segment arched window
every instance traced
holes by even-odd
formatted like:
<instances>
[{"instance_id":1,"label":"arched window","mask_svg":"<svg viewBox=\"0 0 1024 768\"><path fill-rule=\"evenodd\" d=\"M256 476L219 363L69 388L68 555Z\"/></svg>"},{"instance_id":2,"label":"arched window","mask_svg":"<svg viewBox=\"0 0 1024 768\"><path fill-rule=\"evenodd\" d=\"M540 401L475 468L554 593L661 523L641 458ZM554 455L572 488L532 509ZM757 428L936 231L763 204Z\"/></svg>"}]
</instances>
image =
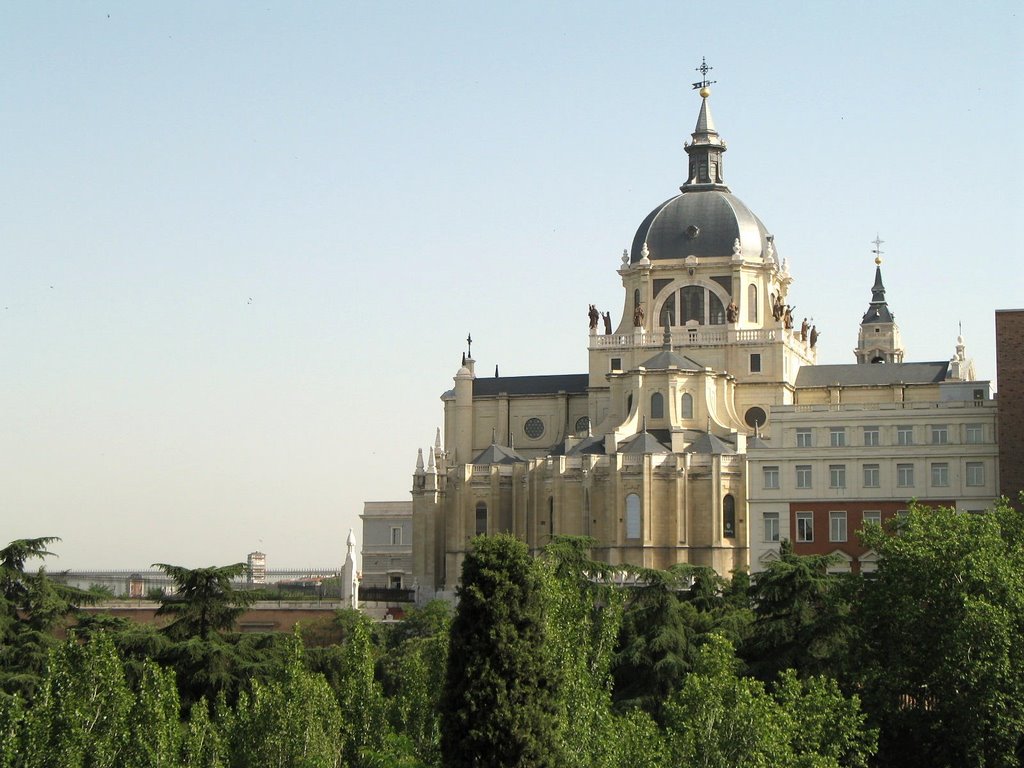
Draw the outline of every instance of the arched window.
<instances>
[{"instance_id":1,"label":"arched window","mask_svg":"<svg viewBox=\"0 0 1024 768\"><path fill-rule=\"evenodd\" d=\"M549 495L548 504L548 527L550 536L554 536L555 534L554 498Z\"/></svg>"},{"instance_id":2,"label":"arched window","mask_svg":"<svg viewBox=\"0 0 1024 768\"><path fill-rule=\"evenodd\" d=\"M475 535L486 535L488 532L488 522L487 507L486 503L481 501L476 504L475 517Z\"/></svg>"},{"instance_id":3,"label":"arched window","mask_svg":"<svg viewBox=\"0 0 1024 768\"><path fill-rule=\"evenodd\" d=\"M755 284L750 284L748 287L747 310L749 323L757 323L757 288Z\"/></svg>"},{"instance_id":4,"label":"arched window","mask_svg":"<svg viewBox=\"0 0 1024 768\"><path fill-rule=\"evenodd\" d=\"M641 507L639 494L628 494L626 498L626 539L641 539Z\"/></svg>"},{"instance_id":5,"label":"arched window","mask_svg":"<svg viewBox=\"0 0 1024 768\"><path fill-rule=\"evenodd\" d=\"M633 398L632 394L628 394L626 402L626 415L628 416L632 409Z\"/></svg>"},{"instance_id":6,"label":"arched window","mask_svg":"<svg viewBox=\"0 0 1024 768\"><path fill-rule=\"evenodd\" d=\"M652 419L659 419L664 418L664 396L659 392L655 392L651 397L650 414Z\"/></svg>"},{"instance_id":7,"label":"arched window","mask_svg":"<svg viewBox=\"0 0 1024 768\"><path fill-rule=\"evenodd\" d=\"M726 538L736 538L735 504L735 499L730 493L723 498L723 536Z\"/></svg>"},{"instance_id":8,"label":"arched window","mask_svg":"<svg viewBox=\"0 0 1024 768\"><path fill-rule=\"evenodd\" d=\"M633 302L633 306L634 312L640 304L640 290L635 288L633 297L634 301Z\"/></svg>"},{"instance_id":9,"label":"arched window","mask_svg":"<svg viewBox=\"0 0 1024 768\"><path fill-rule=\"evenodd\" d=\"M725 304L715 291L703 285L686 285L658 294L664 297L658 307L658 321L661 326L668 320L673 327L684 326L691 322L701 325L724 325L727 320Z\"/></svg>"},{"instance_id":10,"label":"arched window","mask_svg":"<svg viewBox=\"0 0 1024 768\"><path fill-rule=\"evenodd\" d=\"M689 393L685 393L682 395L681 408L681 418L686 419L693 419L693 396Z\"/></svg>"}]
</instances>

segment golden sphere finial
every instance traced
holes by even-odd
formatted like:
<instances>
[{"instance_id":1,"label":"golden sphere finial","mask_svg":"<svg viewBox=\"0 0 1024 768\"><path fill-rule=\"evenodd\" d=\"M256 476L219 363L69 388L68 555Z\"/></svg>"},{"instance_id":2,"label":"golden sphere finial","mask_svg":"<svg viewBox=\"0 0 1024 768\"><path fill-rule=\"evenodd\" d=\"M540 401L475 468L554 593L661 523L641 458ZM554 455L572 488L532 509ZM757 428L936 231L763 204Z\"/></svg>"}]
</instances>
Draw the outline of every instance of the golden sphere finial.
<instances>
[{"instance_id":1,"label":"golden sphere finial","mask_svg":"<svg viewBox=\"0 0 1024 768\"><path fill-rule=\"evenodd\" d=\"M876 256L874 260L875 264L880 266L882 262L882 260L880 256Z\"/></svg>"},{"instance_id":2,"label":"golden sphere finial","mask_svg":"<svg viewBox=\"0 0 1024 768\"><path fill-rule=\"evenodd\" d=\"M704 98L708 98L711 92L709 87L705 86L699 90L700 97Z\"/></svg>"}]
</instances>

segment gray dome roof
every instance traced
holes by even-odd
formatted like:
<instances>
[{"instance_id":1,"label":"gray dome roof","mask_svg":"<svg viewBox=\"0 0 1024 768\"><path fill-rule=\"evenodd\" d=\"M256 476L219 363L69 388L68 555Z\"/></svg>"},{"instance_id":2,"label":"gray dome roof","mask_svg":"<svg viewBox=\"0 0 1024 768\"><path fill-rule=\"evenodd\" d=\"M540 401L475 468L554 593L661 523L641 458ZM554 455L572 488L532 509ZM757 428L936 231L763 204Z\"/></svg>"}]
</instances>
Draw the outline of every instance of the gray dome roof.
<instances>
[{"instance_id":1,"label":"gray dome roof","mask_svg":"<svg viewBox=\"0 0 1024 768\"><path fill-rule=\"evenodd\" d=\"M630 262L635 263L641 260L643 247L646 241L650 260L683 259L691 255L701 258L718 257L732 257L734 241L739 238L743 256L747 258L756 258L766 255L769 234L762 222L734 194L719 190L689 190L662 203L647 216L637 231L632 246Z\"/></svg>"}]
</instances>

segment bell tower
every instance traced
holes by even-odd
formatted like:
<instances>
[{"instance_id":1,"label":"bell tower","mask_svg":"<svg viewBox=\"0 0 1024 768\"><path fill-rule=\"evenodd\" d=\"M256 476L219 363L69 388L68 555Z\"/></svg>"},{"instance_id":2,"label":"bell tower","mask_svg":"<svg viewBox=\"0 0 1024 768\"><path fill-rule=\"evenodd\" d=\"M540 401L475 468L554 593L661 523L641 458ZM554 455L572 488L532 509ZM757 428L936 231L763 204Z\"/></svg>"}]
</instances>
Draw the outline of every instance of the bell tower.
<instances>
[{"instance_id":1,"label":"bell tower","mask_svg":"<svg viewBox=\"0 0 1024 768\"><path fill-rule=\"evenodd\" d=\"M888 308L880 268L882 263L880 245L884 242L876 235L874 252L876 269L871 302L862 319L859 330L857 347L854 352L858 364L883 363L903 363L904 355L900 333L894 314Z\"/></svg>"}]
</instances>

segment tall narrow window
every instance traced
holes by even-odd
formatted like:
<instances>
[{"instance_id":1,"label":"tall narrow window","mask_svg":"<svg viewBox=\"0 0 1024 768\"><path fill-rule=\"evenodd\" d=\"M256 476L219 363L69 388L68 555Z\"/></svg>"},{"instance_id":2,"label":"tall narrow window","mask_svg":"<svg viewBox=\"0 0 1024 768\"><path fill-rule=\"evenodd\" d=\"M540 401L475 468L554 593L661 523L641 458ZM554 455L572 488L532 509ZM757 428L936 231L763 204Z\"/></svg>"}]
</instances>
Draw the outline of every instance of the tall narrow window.
<instances>
[{"instance_id":1,"label":"tall narrow window","mask_svg":"<svg viewBox=\"0 0 1024 768\"><path fill-rule=\"evenodd\" d=\"M813 525L813 512L796 512L796 538L798 542L814 542Z\"/></svg>"},{"instance_id":2,"label":"tall narrow window","mask_svg":"<svg viewBox=\"0 0 1024 768\"><path fill-rule=\"evenodd\" d=\"M751 283L748 287L747 307L748 321L752 323L757 323L757 286Z\"/></svg>"},{"instance_id":3,"label":"tall narrow window","mask_svg":"<svg viewBox=\"0 0 1024 768\"><path fill-rule=\"evenodd\" d=\"M897 487L914 487L914 465L907 463L908 464L901 463L897 465Z\"/></svg>"},{"instance_id":4,"label":"tall narrow window","mask_svg":"<svg viewBox=\"0 0 1024 768\"><path fill-rule=\"evenodd\" d=\"M488 532L488 522L487 505L483 502L478 502L476 505L475 516L475 535L486 535Z\"/></svg>"},{"instance_id":5,"label":"tall narrow window","mask_svg":"<svg viewBox=\"0 0 1024 768\"><path fill-rule=\"evenodd\" d=\"M681 418L686 419L693 419L693 396L689 393L685 393L682 395L681 406Z\"/></svg>"},{"instance_id":6,"label":"tall narrow window","mask_svg":"<svg viewBox=\"0 0 1024 768\"><path fill-rule=\"evenodd\" d=\"M626 410L627 416L632 410L633 398L632 394L628 394L626 402Z\"/></svg>"},{"instance_id":7,"label":"tall narrow window","mask_svg":"<svg viewBox=\"0 0 1024 768\"><path fill-rule=\"evenodd\" d=\"M730 494L727 494L723 500L723 536L726 538L736 538L736 532L735 498Z\"/></svg>"},{"instance_id":8,"label":"tall narrow window","mask_svg":"<svg viewBox=\"0 0 1024 768\"><path fill-rule=\"evenodd\" d=\"M555 536L555 525L554 502L553 497L549 497L548 504L548 527L550 536Z\"/></svg>"},{"instance_id":9,"label":"tall narrow window","mask_svg":"<svg viewBox=\"0 0 1024 768\"><path fill-rule=\"evenodd\" d=\"M651 418L656 419L664 418L664 396L659 392L654 392L651 397Z\"/></svg>"},{"instance_id":10,"label":"tall narrow window","mask_svg":"<svg viewBox=\"0 0 1024 768\"><path fill-rule=\"evenodd\" d=\"M830 511L830 534L829 538L830 542L847 542L847 513L844 511Z\"/></svg>"},{"instance_id":11,"label":"tall narrow window","mask_svg":"<svg viewBox=\"0 0 1024 768\"><path fill-rule=\"evenodd\" d=\"M979 444L983 442L983 424L968 424L966 427L966 442L969 444Z\"/></svg>"},{"instance_id":12,"label":"tall narrow window","mask_svg":"<svg viewBox=\"0 0 1024 768\"><path fill-rule=\"evenodd\" d=\"M796 473L796 487L799 489L808 489L812 488L812 465L796 465L795 469Z\"/></svg>"},{"instance_id":13,"label":"tall narrow window","mask_svg":"<svg viewBox=\"0 0 1024 768\"><path fill-rule=\"evenodd\" d=\"M639 495L635 494L628 494L626 498L626 539L641 539L641 508Z\"/></svg>"},{"instance_id":14,"label":"tall narrow window","mask_svg":"<svg viewBox=\"0 0 1024 768\"><path fill-rule=\"evenodd\" d=\"M705 323L704 312L704 302L705 290L697 286L685 286L681 292L683 304L683 324L692 320L702 323Z\"/></svg>"},{"instance_id":15,"label":"tall narrow window","mask_svg":"<svg viewBox=\"0 0 1024 768\"><path fill-rule=\"evenodd\" d=\"M845 447L846 443L845 436L846 438L845 427L830 427L830 447Z\"/></svg>"},{"instance_id":16,"label":"tall narrow window","mask_svg":"<svg viewBox=\"0 0 1024 768\"><path fill-rule=\"evenodd\" d=\"M974 462L968 461L966 464L966 485L971 487L982 486L985 484L984 462Z\"/></svg>"},{"instance_id":17,"label":"tall narrow window","mask_svg":"<svg viewBox=\"0 0 1024 768\"><path fill-rule=\"evenodd\" d=\"M777 542L780 540L779 527L779 513L775 512L766 512L763 517L764 521L764 542Z\"/></svg>"}]
</instances>

